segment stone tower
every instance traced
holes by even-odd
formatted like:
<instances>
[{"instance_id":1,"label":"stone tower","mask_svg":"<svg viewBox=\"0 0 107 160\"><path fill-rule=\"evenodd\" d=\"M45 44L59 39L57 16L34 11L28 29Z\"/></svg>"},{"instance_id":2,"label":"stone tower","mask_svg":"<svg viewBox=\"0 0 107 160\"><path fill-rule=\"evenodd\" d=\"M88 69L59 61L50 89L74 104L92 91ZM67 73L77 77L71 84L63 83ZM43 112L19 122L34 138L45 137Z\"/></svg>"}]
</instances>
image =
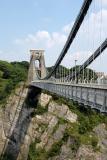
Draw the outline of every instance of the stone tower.
<instances>
[{"instance_id":1,"label":"stone tower","mask_svg":"<svg viewBox=\"0 0 107 160\"><path fill-rule=\"evenodd\" d=\"M30 64L28 74L28 83L32 82L30 81L38 80L38 75L39 75L42 80L45 76L46 78L46 69L44 55L44 50L30 50L31 56L30 60ZM37 60L39 63L39 67L36 66L35 63ZM38 74L38 72L39 70L40 74Z\"/></svg>"}]
</instances>

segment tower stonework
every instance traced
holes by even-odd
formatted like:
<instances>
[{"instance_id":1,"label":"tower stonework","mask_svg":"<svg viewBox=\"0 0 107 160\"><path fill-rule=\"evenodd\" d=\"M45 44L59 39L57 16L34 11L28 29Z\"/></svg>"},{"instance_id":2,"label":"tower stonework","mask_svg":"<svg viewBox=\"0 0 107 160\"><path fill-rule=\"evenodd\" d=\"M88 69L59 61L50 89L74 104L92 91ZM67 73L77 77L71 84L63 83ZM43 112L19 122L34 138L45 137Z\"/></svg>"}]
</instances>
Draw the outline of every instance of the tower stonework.
<instances>
[{"instance_id":1,"label":"tower stonework","mask_svg":"<svg viewBox=\"0 0 107 160\"><path fill-rule=\"evenodd\" d=\"M40 71L40 77L42 80L45 76L46 78L46 69L44 55L44 50L30 50L31 56L30 61L30 65L28 73L28 83L30 83L30 82L38 79L38 69ZM36 67L35 64L36 61L40 62L39 63L39 68Z\"/></svg>"}]
</instances>

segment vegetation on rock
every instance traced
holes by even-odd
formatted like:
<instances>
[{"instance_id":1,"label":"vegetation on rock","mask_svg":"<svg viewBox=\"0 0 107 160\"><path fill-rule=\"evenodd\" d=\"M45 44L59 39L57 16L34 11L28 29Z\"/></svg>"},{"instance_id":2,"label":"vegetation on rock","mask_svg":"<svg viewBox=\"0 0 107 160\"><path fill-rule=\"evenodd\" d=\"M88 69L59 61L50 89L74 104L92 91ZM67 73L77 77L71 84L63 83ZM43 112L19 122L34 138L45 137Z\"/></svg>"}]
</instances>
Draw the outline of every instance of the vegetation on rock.
<instances>
[{"instance_id":1,"label":"vegetation on rock","mask_svg":"<svg viewBox=\"0 0 107 160\"><path fill-rule=\"evenodd\" d=\"M57 117L58 119L58 123L54 126L53 131L51 137L52 137L54 133L58 130L60 124L66 124L67 126L63 135L63 138L56 142L54 142L50 149L47 151L45 150L45 146L42 150L42 148L36 148L36 141L35 144L32 149L32 145L34 144L31 144L28 160L36 160L34 159L41 160L46 160L51 158L52 157L59 156L61 153L61 148L62 146L67 144L70 139L70 146L69 146L71 150L73 155L76 156L76 154L80 146L83 145L91 146L94 152L100 151L100 148L98 144L99 141L97 136L95 134L93 129L98 125L101 123L103 123L107 124L107 116L100 113L94 110L93 110L87 106L88 107L82 106L80 106L76 103L67 99L62 98L52 94L53 100L59 104L57 105L61 105L63 104L67 105L72 112L77 114L78 118L78 121L75 123L71 123L68 121L62 118ZM41 114L41 115L48 111L48 107L47 105L46 109L39 106L41 108L37 108L36 113L37 114ZM48 127L47 125L46 129Z\"/></svg>"}]
</instances>

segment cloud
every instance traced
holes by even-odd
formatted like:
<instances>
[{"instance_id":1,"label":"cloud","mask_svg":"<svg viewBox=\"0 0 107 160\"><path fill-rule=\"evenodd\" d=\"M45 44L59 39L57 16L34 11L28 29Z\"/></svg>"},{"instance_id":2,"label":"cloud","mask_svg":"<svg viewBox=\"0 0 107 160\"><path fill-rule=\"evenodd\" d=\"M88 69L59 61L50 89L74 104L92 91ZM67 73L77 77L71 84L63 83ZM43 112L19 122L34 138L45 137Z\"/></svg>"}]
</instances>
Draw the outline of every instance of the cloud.
<instances>
[{"instance_id":1,"label":"cloud","mask_svg":"<svg viewBox=\"0 0 107 160\"><path fill-rule=\"evenodd\" d=\"M81 31L80 30L81 37L85 36L87 40L88 38L93 40L93 38L95 42L96 40L96 46L98 46L97 42L98 42L101 37L102 42L106 37L107 35L107 29L106 31L107 25L107 20L106 22L107 16L107 10L103 9L103 10L96 13L91 13L89 19L85 21L85 22L82 27L83 27Z\"/></svg>"},{"instance_id":2,"label":"cloud","mask_svg":"<svg viewBox=\"0 0 107 160\"><path fill-rule=\"evenodd\" d=\"M107 9L103 8L103 11L99 10L96 12L90 13L90 15L86 17L72 45L69 50L67 55L64 59L62 63L68 66L68 67L74 65L74 62L76 58L78 60L78 64L82 64L89 56L89 55L93 53L104 39L107 38L107 20L106 22L107 16ZM42 30L35 32L37 33L32 33L25 36L27 37L21 38L17 38L14 42L14 44L18 47L23 50L24 47L24 54L27 50L27 52L31 49L44 49L45 51L45 57L47 66L54 65L54 64L60 53L65 43L69 33L72 27L74 22L72 22L62 27L60 31L52 32L50 32L46 30ZM106 4L107 1L105 1L103 0L103 4ZM103 67L100 67L100 70L103 70ZM27 56L28 55L30 57L28 52ZM102 19L101 17L102 14Z\"/></svg>"},{"instance_id":3,"label":"cloud","mask_svg":"<svg viewBox=\"0 0 107 160\"><path fill-rule=\"evenodd\" d=\"M41 45L41 47L50 48L54 47L56 44L59 45L63 45L65 43L67 36L64 34L63 34L56 32L50 33L47 31L39 31L37 32L35 33L37 34L28 34L26 38L22 39L17 39L15 40L15 44L20 45L29 45L27 44L31 45L31 44L33 45L34 43L35 47L37 47Z\"/></svg>"},{"instance_id":4,"label":"cloud","mask_svg":"<svg viewBox=\"0 0 107 160\"><path fill-rule=\"evenodd\" d=\"M57 55L59 54L62 49L62 48L64 45L67 38L67 35L65 33L59 32L53 32L51 33L47 31L43 30L39 31L37 31L37 32L33 34L29 34L24 38L17 38L14 42L14 44L18 47L22 48L22 51L24 48L24 52L27 51L27 52L31 49L44 49L46 54L46 61L47 65L51 65L51 64L55 63ZM52 60L52 55L54 55L53 58Z\"/></svg>"},{"instance_id":5,"label":"cloud","mask_svg":"<svg viewBox=\"0 0 107 160\"><path fill-rule=\"evenodd\" d=\"M74 22L71 23L66 25L62 28L62 31L68 34L71 30L72 26L73 26Z\"/></svg>"},{"instance_id":6,"label":"cloud","mask_svg":"<svg viewBox=\"0 0 107 160\"><path fill-rule=\"evenodd\" d=\"M107 0L95 0L95 2L100 8L101 6L102 4L102 7L107 7Z\"/></svg>"},{"instance_id":7,"label":"cloud","mask_svg":"<svg viewBox=\"0 0 107 160\"><path fill-rule=\"evenodd\" d=\"M86 59L90 56L91 56L92 52L90 51L84 51L80 50L82 51L73 52L71 55L69 51L68 53L65 57L62 62L62 65L65 65L65 63L67 67L73 67L75 64L75 60L77 60L77 65L83 64Z\"/></svg>"}]
</instances>

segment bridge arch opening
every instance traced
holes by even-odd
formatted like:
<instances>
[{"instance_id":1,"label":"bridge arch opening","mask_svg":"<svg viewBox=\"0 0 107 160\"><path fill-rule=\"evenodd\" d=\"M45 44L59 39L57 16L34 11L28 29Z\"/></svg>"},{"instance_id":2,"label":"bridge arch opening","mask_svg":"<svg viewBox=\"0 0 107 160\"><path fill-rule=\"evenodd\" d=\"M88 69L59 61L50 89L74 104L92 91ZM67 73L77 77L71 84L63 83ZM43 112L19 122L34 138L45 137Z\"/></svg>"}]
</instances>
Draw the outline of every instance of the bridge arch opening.
<instances>
[{"instance_id":1,"label":"bridge arch opening","mask_svg":"<svg viewBox=\"0 0 107 160\"><path fill-rule=\"evenodd\" d=\"M40 60L38 59L36 60L35 61L35 67L39 76L41 77L41 67Z\"/></svg>"}]
</instances>

